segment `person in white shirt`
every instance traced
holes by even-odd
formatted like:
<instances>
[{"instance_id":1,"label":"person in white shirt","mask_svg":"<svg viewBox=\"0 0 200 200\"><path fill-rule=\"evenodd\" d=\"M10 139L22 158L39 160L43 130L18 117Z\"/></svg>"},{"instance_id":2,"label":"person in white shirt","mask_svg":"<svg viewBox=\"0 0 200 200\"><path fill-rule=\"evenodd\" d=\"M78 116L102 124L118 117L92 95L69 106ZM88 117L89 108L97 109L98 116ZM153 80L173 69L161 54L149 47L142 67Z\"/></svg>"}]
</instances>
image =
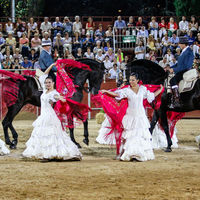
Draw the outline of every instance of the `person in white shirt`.
<instances>
[{"instance_id":1,"label":"person in white shirt","mask_svg":"<svg viewBox=\"0 0 200 200\"><path fill-rule=\"evenodd\" d=\"M11 20L11 18L9 18L8 21L9 22L5 24L5 30L7 34L10 32L14 33L14 28L13 24Z\"/></svg>"},{"instance_id":2,"label":"person in white shirt","mask_svg":"<svg viewBox=\"0 0 200 200\"><path fill-rule=\"evenodd\" d=\"M118 78L118 74L122 71L117 67L117 65L115 62L113 65L113 69L112 67L109 71L109 78L112 79L117 79Z\"/></svg>"},{"instance_id":3,"label":"person in white shirt","mask_svg":"<svg viewBox=\"0 0 200 200\"><path fill-rule=\"evenodd\" d=\"M48 17L45 17L44 20L44 22L42 22L40 28L42 32L43 37L44 37L44 33L47 32L49 33L49 36L51 36L51 30L52 26L50 22L48 21Z\"/></svg>"},{"instance_id":4,"label":"person in white shirt","mask_svg":"<svg viewBox=\"0 0 200 200\"><path fill-rule=\"evenodd\" d=\"M88 47L87 50L88 51L84 53L84 57L92 59L94 59L94 55L91 51L90 47Z\"/></svg>"},{"instance_id":5,"label":"person in white shirt","mask_svg":"<svg viewBox=\"0 0 200 200\"><path fill-rule=\"evenodd\" d=\"M141 40L139 43L139 47L138 45L135 49L135 58L139 60L140 59L144 59L144 54L145 56L144 52L145 54L145 49Z\"/></svg>"},{"instance_id":6,"label":"person in white shirt","mask_svg":"<svg viewBox=\"0 0 200 200\"><path fill-rule=\"evenodd\" d=\"M110 60L109 61L109 57L107 54L105 57L105 60L103 61L106 71L108 71L112 68L112 64Z\"/></svg>"},{"instance_id":7,"label":"person in white shirt","mask_svg":"<svg viewBox=\"0 0 200 200\"><path fill-rule=\"evenodd\" d=\"M101 49L98 49L97 54L96 53L95 59L99 61L103 61L105 57L105 55L103 54Z\"/></svg>"},{"instance_id":8,"label":"person in white shirt","mask_svg":"<svg viewBox=\"0 0 200 200\"><path fill-rule=\"evenodd\" d=\"M137 39L136 44L139 44L139 41L143 40L145 44L146 42L147 37L148 39L148 35L149 35L147 30L145 30L145 26L142 26L141 29L138 30L137 35Z\"/></svg>"},{"instance_id":9,"label":"person in white shirt","mask_svg":"<svg viewBox=\"0 0 200 200\"><path fill-rule=\"evenodd\" d=\"M160 61L159 64L163 69L165 68L167 64L169 64L167 61L166 55L165 57L164 55L163 60Z\"/></svg>"},{"instance_id":10,"label":"person in white shirt","mask_svg":"<svg viewBox=\"0 0 200 200\"><path fill-rule=\"evenodd\" d=\"M80 33L78 34L81 35L82 29L82 25L80 21L80 17L79 16L75 16L75 22L73 24L73 30L74 34L76 32Z\"/></svg>"},{"instance_id":11,"label":"person in white shirt","mask_svg":"<svg viewBox=\"0 0 200 200\"><path fill-rule=\"evenodd\" d=\"M179 22L179 29L181 32L182 33L187 33L189 29L189 24L187 20L186 22L186 17L184 16L182 16L182 21Z\"/></svg>"},{"instance_id":12,"label":"person in white shirt","mask_svg":"<svg viewBox=\"0 0 200 200\"><path fill-rule=\"evenodd\" d=\"M176 64L177 62L176 58L174 57L173 57L169 64L170 66L170 67Z\"/></svg>"},{"instance_id":13,"label":"person in white shirt","mask_svg":"<svg viewBox=\"0 0 200 200\"><path fill-rule=\"evenodd\" d=\"M149 23L150 32L154 37L155 40L157 40L158 30L158 22L157 24L156 19L157 18L153 17L151 19L150 25Z\"/></svg>"}]
</instances>

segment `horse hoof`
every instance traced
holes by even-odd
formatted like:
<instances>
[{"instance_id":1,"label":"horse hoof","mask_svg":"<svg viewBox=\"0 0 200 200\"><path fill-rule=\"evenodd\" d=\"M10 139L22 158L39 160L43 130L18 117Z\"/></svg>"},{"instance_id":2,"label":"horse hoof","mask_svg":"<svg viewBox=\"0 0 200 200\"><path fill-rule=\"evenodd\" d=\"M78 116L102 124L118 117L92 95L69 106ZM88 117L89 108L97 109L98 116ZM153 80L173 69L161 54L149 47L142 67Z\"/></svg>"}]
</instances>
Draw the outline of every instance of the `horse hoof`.
<instances>
[{"instance_id":1,"label":"horse hoof","mask_svg":"<svg viewBox=\"0 0 200 200\"><path fill-rule=\"evenodd\" d=\"M172 152L172 149L171 148L167 148L163 151L168 152Z\"/></svg>"},{"instance_id":2,"label":"horse hoof","mask_svg":"<svg viewBox=\"0 0 200 200\"><path fill-rule=\"evenodd\" d=\"M17 148L15 144L11 144L9 148L12 149L16 149Z\"/></svg>"},{"instance_id":3,"label":"horse hoof","mask_svg":"<svg viewBox=\"0 0 200 200\"><path fill-rule=\"evenodd\" d=\"M12 145L11 141L6 141L5 143L8 145Z\"/></svg>"},{"instance_id":4,"label":"horse hoof","mask_svg":"<svg viewBox=\"0 0 200 200\"><path fill-rule=\"evenodd\" d=\"M89 145L89 140L87 139L83 139L83 142L87 145Z\"/></svg>"}]
</instances>

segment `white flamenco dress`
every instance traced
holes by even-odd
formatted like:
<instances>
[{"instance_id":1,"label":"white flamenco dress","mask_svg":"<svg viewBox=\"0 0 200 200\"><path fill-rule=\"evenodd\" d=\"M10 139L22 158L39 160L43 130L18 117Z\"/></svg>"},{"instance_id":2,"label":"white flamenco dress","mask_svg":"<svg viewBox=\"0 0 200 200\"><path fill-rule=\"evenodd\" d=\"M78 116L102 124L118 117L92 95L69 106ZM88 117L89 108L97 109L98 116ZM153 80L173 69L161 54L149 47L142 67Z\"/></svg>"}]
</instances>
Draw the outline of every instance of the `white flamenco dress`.
<instances>
[{"instance_id":1,"label":"white flamenco dress","mask_svg":"<svg viewBox=\"0 0 200 200\"><path fill-rule=\"evenodd\" d=\"M126 88L116 91L119 95L120 96L115 99L119 100L123 98L127 98L128 100L128 107L125 115L123 118L122 122L124 129L122 136L125 142L124 143L121 147L121 155L120 159L124 161L129 161L133 159L135 159L139 161L143 161L152 160L155 158L153 151L152 144L152 139L151 134L149 131L150 125L147 117L145 111L143 104L143 99L147 99L150 104L154 99L155 98L154 94L147 90L147 88L143 86L140 86L137 95L130 87Z\"/></svg>"},{"instance_id":2,"label":"white flamenco dress","mask_svg":"<svg viewBox=\"0 0 200 200\"><path fill-rule=\"evenodd\" d=\"M10 151L6 146L4 142L4 140L3 142L0 138L0 155L5 155L10 153Z\"/></svg>"},{"instance_id":3,"label":"white flamenco dress","mask_svg":"<svg viewBox=\"0 0 200 200\"><path fill-rule=\"evenodd\" d=\"M167 145L167 141L166 136L164 132L157 123L153 131L152 136L153 149L159 149L166 148L168 144ZM178 148L178 140L176 135L177 131L176 127L175 126L173 135L171 139L172 141L172 146L170 147L174 148Z\"/></svg>"},{"instance_id":4,"label":"white flamenco dress","mask_svg":"<svg viewBox=\"0 0 200 200\"><path fill-rule=\"evenodd\" d=\"M33 123L34 128L31 135L30 139L26 142L26 148L22 155L27 158L44 159L53 159L68 160L72 159L81 160L82 156L77 146L72 142L70 138L67 134L63 129L61 123L54 110L49 102L51 100L56 103L54 96L60 94L56 90L46 93L46 89L44 87L44 82L47 76L48 75L42 75L39 79L43 88L43 93L41 96L41 114Z\"/></svg>"}]
</instances>

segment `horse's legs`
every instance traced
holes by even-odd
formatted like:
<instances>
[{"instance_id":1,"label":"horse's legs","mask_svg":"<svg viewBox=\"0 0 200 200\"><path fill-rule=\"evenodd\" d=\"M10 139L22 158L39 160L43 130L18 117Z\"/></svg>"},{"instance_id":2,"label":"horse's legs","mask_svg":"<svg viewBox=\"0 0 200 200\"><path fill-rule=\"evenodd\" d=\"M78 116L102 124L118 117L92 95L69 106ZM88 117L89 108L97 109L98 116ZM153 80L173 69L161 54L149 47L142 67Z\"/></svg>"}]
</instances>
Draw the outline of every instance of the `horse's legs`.
<instances>
[{"instance_id":1,"label":"horse's legs","mask_svg":"<svg viewBox=\"0 0 200 200\"><path fill-rule=\"evenodd\" d=\"M151 125L149 130L151 134L152 134L156 124L157 123L159 118L159 114L157 110L155 110L153 114L153 117L150 125Z\"/></svg>"},{"instance_id":2,"label":"horse's legs","mask_svg":"<svg viewBox=\"0 0 200 200\"><path fill-rule=\"evenodd\" d=\"M166 135L168 145L166 149L165 148L165 152L170 152L172 151L171 148L172 143L171 138L169 132L169 128L168 124L166 111L162 111L160 116L161 118L161 125L163 128Z\"/></svg>"},{"instance_id":3,"label":"horse's legs","mask_svg":"<svg viewBox=\"0 0 200 200\"><path fill-rule=\"evenodd\" d=\"M89 145L89 140L88 135L89 137L88 128L88 120L86 120L83 122L84 126L84 135L85 139L84 137L83 142L87 145Z\"/></svg>"},{"instance_id":4,"label":"horse's legs","mask_svg":"<svg viewBox=\"0 0 200 200\"><path fill-rule=\"evenodd\" d=\"M69 128L70 132L70 137L73 143L77 145L78 148L81 148L81 145L78 143L76 141L74 137L74 128Z\"/></svg>"}]
</instances>

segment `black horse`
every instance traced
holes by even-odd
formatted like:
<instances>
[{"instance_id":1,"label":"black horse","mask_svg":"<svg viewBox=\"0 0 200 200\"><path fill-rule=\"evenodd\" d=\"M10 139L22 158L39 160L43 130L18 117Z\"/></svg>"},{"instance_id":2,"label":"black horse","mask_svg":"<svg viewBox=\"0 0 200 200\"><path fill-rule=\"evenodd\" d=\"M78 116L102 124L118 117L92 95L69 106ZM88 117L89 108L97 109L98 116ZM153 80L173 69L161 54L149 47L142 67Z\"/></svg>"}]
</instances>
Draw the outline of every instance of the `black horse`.
<instances>
[{"instance_id":1,"label":"black horse","mask_svg":"<svg viewBox=\"0 0 200 200\"><path fill-rule=\"evenodd\" d=\"M161 98L161 105L159 109L154 111L153 119L152 119L150 131L152 133L155 126L158 120L160 119L161 123L161 125L163 128L167 138L168 145L166 149L164 150L167 152L172 152L171 147L172 143L171 138L169 134L169 128L167 118L167 111L182 112L188 112L196 110L200 110L200 80L197 80L197 81L194 87L191 91L185 92L180 94L180 99L182 103L181 106L173 109L170 109L169 107L171 99L171 93L167 93L167 89L165 87L165 90ZM127 71L127 78L131 71L133 71L139 73L139 76L143 83L150 84L164 84L164 82L168 75L168 72L166 72L158 65L157 64L150 61L144 60L138 60L128 64Z\"/></svg>"},{"instance_id":2,"label":"black horse","mask_svg":"<svg viewBox=\"0 0 200 200\"><path fill-rule=\"evenodd\" d=\"M25 81L19 80L18 83L19 90L17 99L16 103L9 107L8 106L8 111L5 117L2 122L4 133L5 141L7 145L10 145L10 148L16 148L18 140L18 135L12 124L13 120L25 104L31 104L35 106L41 106L40 97L42 92L38 91L38 87L36 82L33 77L25 76L26 80ZM89 90L93 94L97 94L102 82L103 78L104 71L104 67L103 63L98 62L92 59L80 59L76 61L89 65L92 70L91 71L74 68L71 69L71 74L74 78L74 84L79 86L77 88L77 92L73 95L72 99L78 102L81 102L83 98L83 90L87 90L84 88L87 78L89 82ZM84 138L85 136L84 142L89 145L88 132L88 124L87 119L84 123ZM74 138L73 129L70 129L70 134L72 141L80 147L80 145L76 142ZM8 133L8 127L12 133L13 139L11 143Z\"/></svg>"}]
</instances>

